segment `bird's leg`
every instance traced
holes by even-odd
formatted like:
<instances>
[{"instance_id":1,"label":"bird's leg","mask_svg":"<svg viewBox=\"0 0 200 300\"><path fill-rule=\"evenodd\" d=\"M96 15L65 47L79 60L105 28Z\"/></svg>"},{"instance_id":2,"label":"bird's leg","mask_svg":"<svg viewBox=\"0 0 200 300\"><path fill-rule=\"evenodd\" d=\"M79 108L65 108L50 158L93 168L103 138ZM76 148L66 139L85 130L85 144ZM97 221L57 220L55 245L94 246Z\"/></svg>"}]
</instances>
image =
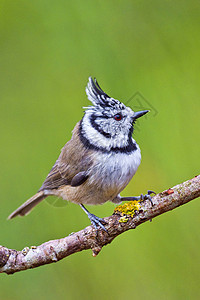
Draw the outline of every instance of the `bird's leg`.
<instances>
[{"instance_id":1,"label":"bird's leg","mask_svg":"<svg viewBox=\"0 0 200 300\"><path fill-rule=\"evenodd\" d=\"M147 194L143 195L142 193L140 196L130 197L121 197L121 201L135 201L133 200L141 201L148 200L150 201L152 206L154 205L152 199L151 194L157 194L153 191L149 190L148 189Z\"/></svg>"},{"instance_id":2,"label":"bird's leg","mask_svg":"<svg viewBox=\"0 0 200 300\"><path fill-rule=\"evenodd\" d=\"M108 232L104 226L103 224L107 224L106 223L103 219L98 217L95 215L91 213L85 208L83 204L79 204L80 206L84 211L87 215L90 220L92 225L94 226L97 231L98 231L98 226L102 228L104 231L108 233Z\"/></svg>"}]
</instances>

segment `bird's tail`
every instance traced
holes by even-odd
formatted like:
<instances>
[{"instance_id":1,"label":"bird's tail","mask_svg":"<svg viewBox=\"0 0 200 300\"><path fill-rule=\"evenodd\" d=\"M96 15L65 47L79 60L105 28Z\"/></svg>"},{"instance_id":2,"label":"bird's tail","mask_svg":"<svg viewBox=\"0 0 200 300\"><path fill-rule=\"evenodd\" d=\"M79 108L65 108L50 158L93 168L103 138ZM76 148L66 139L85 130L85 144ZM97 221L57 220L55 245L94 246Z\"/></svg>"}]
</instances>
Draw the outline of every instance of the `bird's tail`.
<instances>
[{"instance_id":1,"label":"bird's tail","mask_svg":"<svg viewBox=\"0 0 200 300\"><path fill-rule=\"evenodd\" d=\"M18 208L10 215L9 215L8 219L11 219L17 216L18 215L23 216L29 213L33 207L34 207L39 203L45 198L48 196L44 194L44 191L41 191L37 193L34 196L29 199Z\"/></svg>"}]
</instances>

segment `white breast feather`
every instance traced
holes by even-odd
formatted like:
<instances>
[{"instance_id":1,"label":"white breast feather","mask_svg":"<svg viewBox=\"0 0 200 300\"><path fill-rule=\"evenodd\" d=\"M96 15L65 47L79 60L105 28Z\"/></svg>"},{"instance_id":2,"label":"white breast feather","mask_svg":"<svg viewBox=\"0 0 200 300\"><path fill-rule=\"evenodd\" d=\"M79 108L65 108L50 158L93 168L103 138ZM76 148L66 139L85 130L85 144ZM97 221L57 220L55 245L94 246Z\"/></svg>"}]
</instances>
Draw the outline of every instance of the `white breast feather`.
<instances>
[{"instance_id":1,"label":"white breast feather","mask_svg":"<svg viewBox=\"0 0 200 300\"><path fill-rule=\"evenodd\" d=\"M132 178L136 172L141 160L141 154L139 146L137 144L137 150L129 154L125 153L98 153L98 156L95 157L96 164L91 168L93 168L90 179L91 184L97 185L102 189L102 193L105 190L110 190L114 191L114 195L110 198L117 196L126 186ZM107 200L112 200L111 198Z\"/></svg>"}]
</instances>

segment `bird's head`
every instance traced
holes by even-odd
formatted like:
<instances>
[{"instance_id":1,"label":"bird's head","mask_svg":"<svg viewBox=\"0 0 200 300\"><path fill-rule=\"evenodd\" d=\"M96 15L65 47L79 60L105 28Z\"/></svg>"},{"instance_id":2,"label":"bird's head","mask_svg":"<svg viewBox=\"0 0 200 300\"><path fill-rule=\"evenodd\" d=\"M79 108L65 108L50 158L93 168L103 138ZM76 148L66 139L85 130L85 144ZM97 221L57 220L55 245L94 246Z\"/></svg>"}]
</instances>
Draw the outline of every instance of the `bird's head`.
<instances>
[{"instance_id":1,"label":"bird's head","mask_svg":"<svg viewBox=\"0 0 200 300\"><path fill-rule=\"evenodd\" d=\"M104 149L105 151L109 151L113 149L127 149L132 141L133 126L136 120L148 112L148 110L134 112L131 108L126 106L120 101L108 96L100 87L96 79L89 77L89 81L86 88L86 93L89 99L93 105L86 108L84 116L81 123L81 128L83 136L88 140L90 144L95 146L97 148Z\"/></svg>"}]
</instances>

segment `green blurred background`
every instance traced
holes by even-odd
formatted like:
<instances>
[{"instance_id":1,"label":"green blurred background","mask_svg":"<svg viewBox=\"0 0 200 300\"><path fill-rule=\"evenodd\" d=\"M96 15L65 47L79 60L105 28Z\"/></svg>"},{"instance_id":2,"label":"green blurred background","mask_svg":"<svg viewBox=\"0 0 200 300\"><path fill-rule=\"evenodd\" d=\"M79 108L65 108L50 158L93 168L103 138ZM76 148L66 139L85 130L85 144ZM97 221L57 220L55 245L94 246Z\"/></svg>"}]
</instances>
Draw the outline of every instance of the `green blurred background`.
<instances>
[{"instance_id":1,"label":"green blurred background","mask_svg":"<svg viewBox=\"0 0 200 300\"><path fill-rule=\"evenodd\" d=\"M0 213L0 244L20 250L26 246L37 245L48 240L63 237L72 232L80 230L89 224L87 217L77 205L71 203L59 209L45 200L27 217L6 221L7 216L24 201L37 191L60 152L61 147L70 139L72 129L83 113L82 107L89 104L85 94L85 88L88 76L95 76L104 90L110 95L125 102L138 90L159 113L140 120L139 127L135 132L135 137L142 150L142 163L135 177L122 194L127 195L137 195L151 189L159 192L199 174L200 92L199 72L200 68L200 1L129 1L58 1L46 0L22 1L0 0L0 7L0 165L1 208ZM75 254L57 263L9 276L0 274L0 295L1 299L96 299L199 299L200 287L200 270L199 199L175 210L120 236L110 245L104 248L98 257L93 258L90 251ZM102 217L112 214L114 206L111 202L102 206L90 207L90 211Z\"/></svg>"}]
</instances>

